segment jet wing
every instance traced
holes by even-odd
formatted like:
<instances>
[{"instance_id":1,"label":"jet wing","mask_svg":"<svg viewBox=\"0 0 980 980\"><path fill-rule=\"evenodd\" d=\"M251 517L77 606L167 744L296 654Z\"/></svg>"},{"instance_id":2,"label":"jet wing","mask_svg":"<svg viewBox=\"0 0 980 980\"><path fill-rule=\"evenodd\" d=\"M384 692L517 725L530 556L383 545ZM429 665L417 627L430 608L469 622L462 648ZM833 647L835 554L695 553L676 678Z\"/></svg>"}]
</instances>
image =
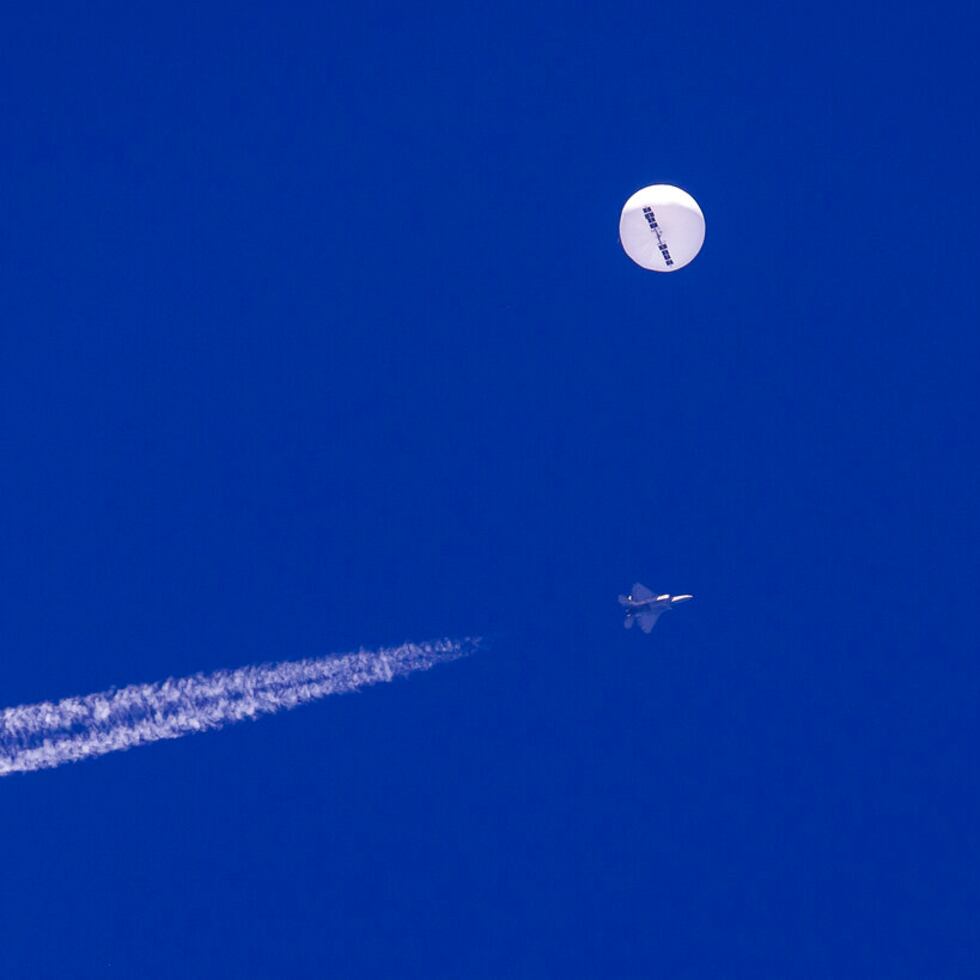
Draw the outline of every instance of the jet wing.
<instances>
[{"instance_id":1,"label":"jet wing","mask_svg":"<svg viewBox=\"0 0 980 980\"><path fill-rule=\"evenodd\" d=\"M660 617L662 610L658 609L644 609L635 614L636 621L643 632L649 634Z\"/></svg>"},{"instance_id":2,"label":"jet wing","mask_svg":"<svg viewBox=\"0 0 980 980\"><path fill-rule=\"evenodd\" d=\"M651 599L655 598L655 594L645 586L640 583L634 583L631 592L631 596L634 601L642 602Z\"/></svg>"}]
</instances>

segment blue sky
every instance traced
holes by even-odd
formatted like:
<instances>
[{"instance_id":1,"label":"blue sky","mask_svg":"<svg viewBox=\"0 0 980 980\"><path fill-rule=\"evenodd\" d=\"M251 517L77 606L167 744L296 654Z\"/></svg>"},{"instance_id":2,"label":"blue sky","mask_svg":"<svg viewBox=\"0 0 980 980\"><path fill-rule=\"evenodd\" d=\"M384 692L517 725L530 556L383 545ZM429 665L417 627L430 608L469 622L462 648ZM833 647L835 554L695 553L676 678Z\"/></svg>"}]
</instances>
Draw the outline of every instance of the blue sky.
<instances>
[{"instance_id":1,"label":"blue sky","mask_svg":"<svg viewBox=\"0 0 980 980\"><path fill-rule=\"evenodd\" d=\"M6 848L0 903L0 969L5 977L304 976L464 977L973 976L978 950L976 510L978 165L972 17L954 5L686 6L450 5L204 5L145 9L102 3L15 11L3 30L0 260L0 563L4 706L249 663L447 636L491 635L491 650L419 677L215 733L2 782L0 812ZM664 277L633 267L617 243L618 210L636 188L663 180L688 188L707 215L706 246L691 267ZM623 631L615 595L634 581L698 597L646 637Z\"/></svg>"}]
</instances>

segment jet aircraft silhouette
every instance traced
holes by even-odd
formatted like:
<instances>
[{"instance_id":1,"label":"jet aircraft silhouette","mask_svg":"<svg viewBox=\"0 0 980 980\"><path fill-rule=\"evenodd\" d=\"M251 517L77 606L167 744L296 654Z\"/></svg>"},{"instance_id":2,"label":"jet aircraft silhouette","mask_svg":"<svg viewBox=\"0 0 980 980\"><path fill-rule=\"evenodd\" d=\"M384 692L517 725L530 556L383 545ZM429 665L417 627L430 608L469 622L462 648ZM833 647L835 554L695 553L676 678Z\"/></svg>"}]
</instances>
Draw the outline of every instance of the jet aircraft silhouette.
<instances>
[{"instance_id":1,"label":"jet aircraft silhouette","mask_svg":"<svg viewBox=\"0 0 980 980\"><path fill-rule=\"evenodd\" d=\"M624 627L628 629L636 622L644 633L650 633L663 612L673 608L677 604L690 600L694 597L688 594L680 595L663 594L657 595L640 583L635 583L627 596L621 595L618 598L619 603L626 608Z\"/></svg>"}]
</instances>

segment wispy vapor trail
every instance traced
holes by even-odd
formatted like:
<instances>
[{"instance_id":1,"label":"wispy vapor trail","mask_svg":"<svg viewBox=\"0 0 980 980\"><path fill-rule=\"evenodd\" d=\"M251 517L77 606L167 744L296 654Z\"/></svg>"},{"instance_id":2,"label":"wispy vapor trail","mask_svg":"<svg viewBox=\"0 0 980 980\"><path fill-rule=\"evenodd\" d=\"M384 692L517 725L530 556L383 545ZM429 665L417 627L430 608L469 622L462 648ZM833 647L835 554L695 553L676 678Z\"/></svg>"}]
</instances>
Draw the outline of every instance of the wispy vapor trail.
<instances>
[{"instance_id":1,"label":"wispy vapor trail","mask_svg":"<svg viewBox=\"0 0 980 980\"><path fill-rule=\"evenodd\" d=\"M223 727L230 723L288 709L323 697L390 680L467 655L474 646L473 641L444 641L329 657L247 667L140 685L74 698L8 708L0 711L0 776L43 769L144 744Z\"/></svg>"}]
</instances>

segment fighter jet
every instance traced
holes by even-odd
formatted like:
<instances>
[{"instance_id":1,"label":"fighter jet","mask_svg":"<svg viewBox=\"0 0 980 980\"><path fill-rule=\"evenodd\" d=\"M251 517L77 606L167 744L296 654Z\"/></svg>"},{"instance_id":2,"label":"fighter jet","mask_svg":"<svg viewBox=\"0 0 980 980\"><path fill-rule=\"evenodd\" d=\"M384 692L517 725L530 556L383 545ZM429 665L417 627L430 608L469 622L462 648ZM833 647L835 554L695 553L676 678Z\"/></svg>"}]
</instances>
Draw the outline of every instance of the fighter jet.
<instances>
[{"instance_id":1,"label":"fighter jet","mask_svg":"<svg viewBox=\"0 0 980 980\"><path fill-rule=\"evenodd\" d=\"M635 583L629 595L619 595L618 602L627 609L623 627L630 629L635 620L644 633L650 633L657 621L664 611L674 608L675 605L693 599L692 595L677 595L665 594L657 595L640 583Z\"/></svg>"}]
</instances>

